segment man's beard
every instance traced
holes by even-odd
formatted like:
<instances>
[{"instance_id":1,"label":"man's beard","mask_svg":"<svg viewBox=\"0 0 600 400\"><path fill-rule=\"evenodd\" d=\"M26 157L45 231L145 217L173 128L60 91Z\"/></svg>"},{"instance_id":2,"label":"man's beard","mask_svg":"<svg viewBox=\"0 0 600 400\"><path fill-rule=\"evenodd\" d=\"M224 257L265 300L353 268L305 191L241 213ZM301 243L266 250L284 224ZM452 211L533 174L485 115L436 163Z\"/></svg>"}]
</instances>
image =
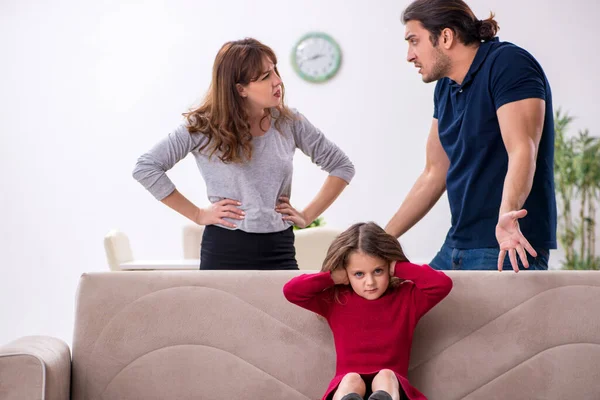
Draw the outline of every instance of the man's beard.
<instances>
[{"instance_id":1,"label":"man's beard","mask_svg":"<svg viewBox=\"0 0 600 400\"><path fill-rule=\"evenodd\" d=\"M435 47L435 57L431 72L428 76L423 76L423 82L428 83L436 81L445 77L450 69L451 61L449 57L442 52L439 48Z\"/></svg>"}]
</instances>

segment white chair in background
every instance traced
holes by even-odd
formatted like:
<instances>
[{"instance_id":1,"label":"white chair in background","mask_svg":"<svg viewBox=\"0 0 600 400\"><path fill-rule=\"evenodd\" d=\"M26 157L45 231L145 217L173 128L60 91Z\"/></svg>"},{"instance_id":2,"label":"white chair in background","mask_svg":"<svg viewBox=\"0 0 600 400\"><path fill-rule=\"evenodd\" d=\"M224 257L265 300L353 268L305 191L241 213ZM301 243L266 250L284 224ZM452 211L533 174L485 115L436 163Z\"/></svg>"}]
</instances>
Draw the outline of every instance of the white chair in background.
<instances>
[{"instance_id":1,"label":"white chair in background","mask_svg":"<svg viewBox=\"0 0 600 400\"><path fill-rule=\"evenodd\" d=\"M320 270L330 245L333 241L343 230L321 226L312 228L302 229L294 231L295 237L296 258L300 270Z\"/></svg>"},{"instance_id":2,"label":"white chair in background","mask_svg":"<svg viewBox=\"0 0 600 400\"><path fill-rule=\"evenodd\" d=\"M124 233L118 230L113 229L106 234L104 238L104 247L108 263L111 271L122 271L120 265L124 263L133 261L134 259L128 236Z\"/></svg>"},{"instance_id":3,"label":"white chair in background","mask_svg":"<svg viewBox=\"0 0 600 400\"><path fill-rule=\"evenodd\" d=\"M104 236L104 245L107 260L111 271L129 271L152 270L195 270L199 269L199 261L197 258L183 259L174 259L162 260L158 259L146 260L138 260L134 259L129 239L125 233L118 230L111 230Z\"/></svg>"},{"instance_id":4,"label":"white chair in background","mask_svg":"<svg viewBox=\"0 0 600 400\"><path fill-rule=\"evenodd\" d=\"M203 235L205 227L195 224L184 225L183 232L183 253L184 259L199 259L200 255L200 249Z\"/></svg>"},{"instance_id":5,"label":"white chair in background","mask_svg":"<svg viewBox=\"0 0 600 400\"><path fill-rule=\"evenodd\" d=\"M104 244L108 263L111 271L157 269L198 269L201 245L204 226L188 224L183 227L183 260L134 260L133 254L128 236L119 230L112 230L104 237ZM328 249L332 241L343 231L338 229L326 227L315 227L294 231L295 237L296 258L300 270L320 270Z\"/></svg>"}]
</instances>

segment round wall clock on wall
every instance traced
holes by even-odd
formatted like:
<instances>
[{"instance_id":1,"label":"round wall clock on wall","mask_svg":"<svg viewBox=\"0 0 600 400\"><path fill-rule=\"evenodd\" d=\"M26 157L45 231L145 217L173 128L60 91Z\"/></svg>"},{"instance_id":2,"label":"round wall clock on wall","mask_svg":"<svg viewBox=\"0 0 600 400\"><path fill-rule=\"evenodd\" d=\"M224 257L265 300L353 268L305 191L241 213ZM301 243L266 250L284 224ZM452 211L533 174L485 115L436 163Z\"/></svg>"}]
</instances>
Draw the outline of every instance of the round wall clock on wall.
<instances>
[{"instance_id":1,"label":"round wall clock on wall","mask_svg":"<svg viewBox=\"0 0 600 400\"><path fill-rule=\"evenodd\" d=\"M332 37L322 32L312 32L303 36L294 46L292 52L292 65L300 77L309 82L325 82L332 78L339 70L341 63L342 55L340 47Z\"/></svg>"}]
</instances>

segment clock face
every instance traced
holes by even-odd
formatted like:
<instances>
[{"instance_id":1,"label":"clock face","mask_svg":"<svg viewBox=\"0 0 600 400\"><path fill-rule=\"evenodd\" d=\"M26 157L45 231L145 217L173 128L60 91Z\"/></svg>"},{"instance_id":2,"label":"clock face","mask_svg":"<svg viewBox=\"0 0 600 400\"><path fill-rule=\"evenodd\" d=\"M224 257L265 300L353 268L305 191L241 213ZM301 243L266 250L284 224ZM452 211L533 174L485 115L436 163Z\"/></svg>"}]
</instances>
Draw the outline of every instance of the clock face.
<instances>
[{"instance_id":1,"label":"clock face","mask_svg":"<svg viewBox=\"0 0 600 400\"><path fill-rule=\"evenodd\" d=\"M300 39L293 49L292 56L292 63L297 73L304 79L311 82L323 82L328 80L336 74L341 64L341 50L337 43L329 36L323 33L309 33Z\"/></svg>"}]
</instances>

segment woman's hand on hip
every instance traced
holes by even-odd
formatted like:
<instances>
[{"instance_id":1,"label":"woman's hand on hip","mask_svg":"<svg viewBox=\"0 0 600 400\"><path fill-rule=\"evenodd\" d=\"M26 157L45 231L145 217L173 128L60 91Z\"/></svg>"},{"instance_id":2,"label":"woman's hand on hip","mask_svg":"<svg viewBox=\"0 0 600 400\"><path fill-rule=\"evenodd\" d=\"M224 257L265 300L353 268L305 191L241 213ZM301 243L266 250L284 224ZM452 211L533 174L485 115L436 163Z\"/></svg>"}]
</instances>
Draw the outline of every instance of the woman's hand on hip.
<instances>
[{"instance_id":1,"label":"woman's hand on hip","mask_svg":"<svg viewBox=\"0 0 600 400\"><path fill-rule=\"evenodd\" d=\"M230 199L225 199L214 203L205 209L200 208L195 222L200 225L205 225L220 224L227 227L236 228L235 224L225 221L224 218L240 220L244 219L245 215L244 211L238 208L241 204L239 201Z\"/></svg>"},{"instance_id":2,"label":"woman's hand on hip","mask_svg":"<svg viewBox=\"0 0 600 400\"><path fill-rule=\"evenodd\" d=\"M290 203L290 198L283 196L279 197L279 202L275 209L279 213L283 214L283 220L291 221L297 226L301 228L305 228L310 222L306 220L306 216L301 212L295 209Z\"/></svg>"}]
</instances>

